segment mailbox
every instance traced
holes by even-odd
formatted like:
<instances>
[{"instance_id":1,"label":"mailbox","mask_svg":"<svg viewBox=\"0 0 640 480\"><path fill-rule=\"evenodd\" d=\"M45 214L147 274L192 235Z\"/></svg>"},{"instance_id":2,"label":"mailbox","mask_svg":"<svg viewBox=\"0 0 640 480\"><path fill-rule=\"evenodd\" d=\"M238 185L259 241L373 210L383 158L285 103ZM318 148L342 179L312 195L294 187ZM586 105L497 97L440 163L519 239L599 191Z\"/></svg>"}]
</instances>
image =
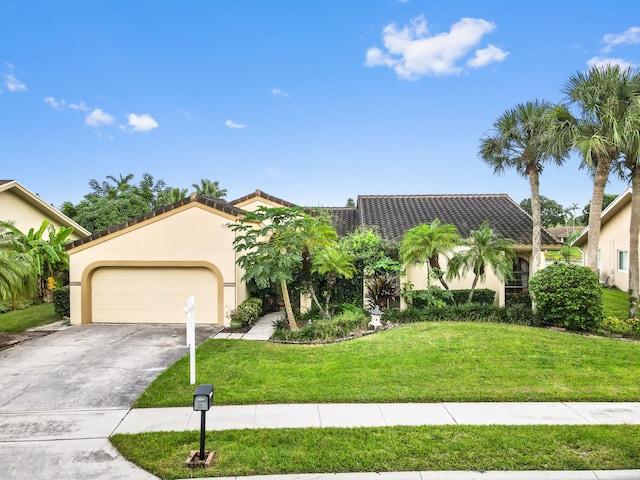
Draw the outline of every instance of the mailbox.
<instances>
[{"instance_id":1,"label":"mailbox","mask_svg":"<svg viewBox=\"0 0 640 480\"><path fill-rule=\"evenodd\" d=\"M214 388L212 384L200 384L194 393L193 400L193 411L208 411L210 408L212 403L213 397Z\"/></svg>"}]
</instances>

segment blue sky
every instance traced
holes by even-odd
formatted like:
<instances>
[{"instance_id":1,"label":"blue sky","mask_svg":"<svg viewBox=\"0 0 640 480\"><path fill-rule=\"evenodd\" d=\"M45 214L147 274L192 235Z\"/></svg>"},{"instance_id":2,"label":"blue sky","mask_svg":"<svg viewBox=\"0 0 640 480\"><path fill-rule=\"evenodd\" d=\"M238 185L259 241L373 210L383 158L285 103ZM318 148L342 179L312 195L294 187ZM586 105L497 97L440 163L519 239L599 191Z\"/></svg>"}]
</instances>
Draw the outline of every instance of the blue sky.
<instances>
[{"instance_id":1,"label":"blue sky","mask_svg":"<svg viewBox=\"0 0 640 480\"><path fill-rule=\"evenodd\" d=\"M635 1L489 1L363 0L91 1L0 1L0 179L14 179L56 206L67 200L77 203L88 190L87 180L112 175L149 172L173 187L189 188L201 178L217 179L232 200L258 189L301 205L340 206L358 194L507 193L517 202L529 196L528 181L512 173L497 177L476 155L481 135L490 132L494 119L518 103L542 98L556 103L569 76L600 62L612 61L636 67L640 62L640 10ZM590 201L591 180L574 157L561 170L550 166L541 176L541 194L568 206ZM606 192L619 194L626 185L614 179Z\"/></svg>"}]
</instances>

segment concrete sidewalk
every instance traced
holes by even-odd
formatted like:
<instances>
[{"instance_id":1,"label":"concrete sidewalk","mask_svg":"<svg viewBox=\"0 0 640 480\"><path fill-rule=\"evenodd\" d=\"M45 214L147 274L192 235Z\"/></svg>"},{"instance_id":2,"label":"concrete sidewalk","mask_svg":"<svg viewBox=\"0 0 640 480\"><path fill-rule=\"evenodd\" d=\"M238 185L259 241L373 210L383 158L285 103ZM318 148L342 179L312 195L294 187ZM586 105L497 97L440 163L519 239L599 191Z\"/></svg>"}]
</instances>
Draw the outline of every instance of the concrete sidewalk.
<instances>
[{"instance_id":1,"label":"concrete sidewalk","mask_svg":"<svg viewBox=\"0 0 640 480\"><path fill-rule=\"evenodd\" d=\"M262 428L357 427L440 425L586 425L609 424L640 424L640 402L618 403L561 402L553 403L510 403L499 402L493 403L377 404L314 404L215 406L207 413L207 430L252 429ZM193 411L191 407L132 409L112 433L138 433L154 431L175 431L200 430L200 413Z\"/></svg>"},{"instance_id":2,"label":"concrete sidewalk","mask_svg":"<svg viewBox=\"0 0 640 480\"><path fill-rule=\"evenodd\" d=\"M215 339L239 339L261 341L268 341L273 333L275 329L272 322L284 317L285 313L283 312L273 312L263 316L247 333L235 333L221 332L212 337Z\"/></svg>"}]
</instances>

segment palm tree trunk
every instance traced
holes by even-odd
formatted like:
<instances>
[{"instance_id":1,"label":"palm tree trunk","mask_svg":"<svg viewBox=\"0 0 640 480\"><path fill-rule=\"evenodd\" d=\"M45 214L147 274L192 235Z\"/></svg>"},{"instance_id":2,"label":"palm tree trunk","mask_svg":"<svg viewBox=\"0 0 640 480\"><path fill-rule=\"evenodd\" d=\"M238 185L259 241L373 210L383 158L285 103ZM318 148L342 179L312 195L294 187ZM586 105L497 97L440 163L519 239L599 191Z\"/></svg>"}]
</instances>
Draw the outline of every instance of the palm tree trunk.
<instances>
[{"instance_id":1,"label":"palm tree trunk","mask_svg":"<svg viewBox=\"0 0 640 480\"><path fill-rule=\"evenodd\" d=\"M530 271L531 275L535 274L540 268L541 260L541 213L539 187L539 172L535 167L531 167L528 172L531 194L531 203L533 224L532 235L532 259Z\"/></svg>"},{"instance_id":2,"label":"palm tree trunk","mask_svg":"<svg viewBox=\"0 0 640 480\"><path fill-rule=\"evenodd\" d=\"M281 280L281 286L286 313L290 328L293 331L298 329L296 321L293 312L291 304L290 298L286 281Z\"/></svg>"},{"instance_id":3,"label":"palm tree trunk","mask_svg":"<svg viewBox=\"0 0 640 480\"><path fill-rule=\"evenodd\" d=\"M468 302L466 303L471 303L472 301L473 295L478 282L479 276L478 274L475 274L474 279L469 293Z\"/></svg>"},{"instance_id":4,"label":"palm tree trunk","mask_svg":"<svg viewBox=\"0 0 640 480\"><path fill-rule=\"evenodd\" d=\"M631 203L630 234L629 261L630 259L629 270L629 284L628 288L629 300L629 311L628 318L637 318L638 314L638 299L640 295L640 271L639 252L640 218L640 166L635 166L632 170L632 196Z\"/></svg>"},{"instance_id":5,"label":"palm tree trunk","mask_svg":"<svg viewBox=\"0 0 640 480\"><path fill-rule=\"evenodd\" d=\"M312 284L310 282L309 284L309 289L312 296L312 298L314 302L323 316L327 317L325 318L330 318L328 311L325 311L319 302L319 301L316 294Z\"/></svg>"},{"instance_id":6,"label":"palm tree trunk","mask_svg":"<svg viewBox=\"0 0 640 480\"><path fill-rule=\"evenodd\" d=\"M601 219L604 191L608 179L611 163L610 159L598 158L593 183L593 190L589 215L587 257L587 265L592 271L597 272L597 253L599 245L599 239L601 227Z\"/></svg>"},{"instance_id":7,"label":"palm tree trunk","mask_svg":"<svg viewBox=\"0 0 640 480\"><path fill-rule=\"evenodd\" d=\"M445 280L444 275L440 267L439 259L438 257L438 253L435 253L429 260L432 269L436 274L440 282L446 291L451 290Z\"/></svg>"},{"instance_id":8,"label":"palm tree trunk","mask_svg":"<svg viewBox=\"0 0 640 480\"><path fill-rule=\"evenodd\" d=\"M329 274L327 284L327 294L325 298L325 309L330 319L332 317L331 316L329 312L329 307L333 288L335 287L336 281L336 276L333 274Z\"/></svg>"}]
</instances>

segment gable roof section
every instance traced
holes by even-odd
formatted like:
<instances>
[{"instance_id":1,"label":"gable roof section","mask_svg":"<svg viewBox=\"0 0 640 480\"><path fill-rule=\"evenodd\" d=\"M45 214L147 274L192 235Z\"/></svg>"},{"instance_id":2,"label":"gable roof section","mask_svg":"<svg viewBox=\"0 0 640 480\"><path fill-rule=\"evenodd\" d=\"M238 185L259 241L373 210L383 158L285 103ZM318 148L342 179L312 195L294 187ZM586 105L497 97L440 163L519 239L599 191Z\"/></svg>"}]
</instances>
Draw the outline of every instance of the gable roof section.
<instances>
[{"instance_id":1,"label":"gable roof section","mask_svg":"<svg viewBox=\"0 0 640 480\"><path fill-rule=\"evenodd\" d=\"M357 227L361 225L359 212L357 208L353 207L324 207L320 210L326 211L331 216L333 225L339 237L340 236L344 236L355 231Z\"/></svg>"},{"instance_id":2,"label":"gable roof section","mask_svg":"<svg viewBox=\"0 0 640 480\"><path fill-rule=\"evenodd\" d=\"M198 203L232 216L237 217L246 213L223 200L212 199L193 193L188 197L172 204L161 207L153 211L128 221L82 238L67 245L67 250L90 243L99 239L128 228L143 223L161 215L172 211L176 209L192 203Z\"/></svg>"},{"instance_id":3,"label":"gable roof section","mask_svg":"<svg viewBox=\"0 0 640 480\"><path fill-rule=\"evenodd\" d=\"M610 204L601 212L601 228L620 211L624 207L631 201L632 193L632 188L630 187L623 192ZM588 225L576 239L573 244L574 245L579 247L587 245L588 237Z\"/></svg>"},{"instance_id":4,"label":"gable roof section","mask_svg":"<svg viewBox=\"0 0 640 480\"><path fill-rule=\"evenodd\" d=\"M15 180L0 180L0 192L11 190L17 196L50 218L55 219L58 223L67 227L73 227L76 234L83 235L88 235L90 232L36 195Z\"/></svg>"},{"instance_id":5,"label":"gable roof section","mask_svg":"<svg viewBox=\"0 0 640 480\"><path fill-rule=\"evenodd\" d=\"M282 205L284 207L293 207L298 206L292 203L277 197L268 194L258 189L252 193L231 201L229 203L240 208L250 200L257 198L263 199L271 203Z\"/></svg>"},{"instance_id":6,"label":"gable roof section","mask_svg":"<svg viewBox=\"0 0 640 480\"><path fill-rule=\"evenodd\" d=\"M387 239L400 240L406 231L418 225L431 222L437 219L442 223L455 225L462 237L468 238L471 231L479 228L483 221L488 221L490 227L502 236L510 239L519 244L531 244L533 223L532 218L505 194L474 195L470 194L458 194L454 195L405 195L383 196L358 196L358 205L363 225L377 226L381 235ZM542 243L546 245L558 244L557 240L543 229L542 234Z\"/></svg>"}]
</instances>

